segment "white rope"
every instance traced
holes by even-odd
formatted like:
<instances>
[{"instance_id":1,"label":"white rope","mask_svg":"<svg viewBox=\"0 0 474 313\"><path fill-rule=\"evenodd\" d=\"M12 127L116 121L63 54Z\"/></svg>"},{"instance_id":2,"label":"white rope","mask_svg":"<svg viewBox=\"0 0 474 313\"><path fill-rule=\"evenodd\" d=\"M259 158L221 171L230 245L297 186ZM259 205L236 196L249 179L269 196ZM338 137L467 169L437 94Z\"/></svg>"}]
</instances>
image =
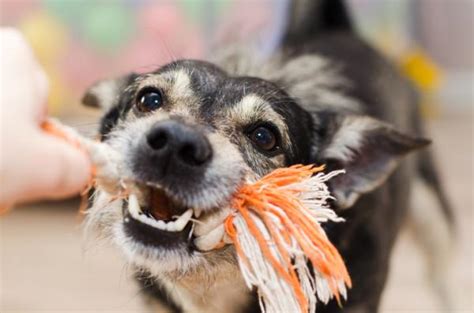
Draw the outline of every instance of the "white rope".
<instances>
[{"instance_id":1,"label":"white rope","mask_svg":"<svg viewBox=\"0 0 474 313\"><path fill-rule=\"evenodd\" d=\"M247 221L238 213L234 218L234 225L236 229L239 243L246 260L239 258L239 264L244 278L249 288L257 288L261 308L263 313L280 313L297 312L301 310L297 297L292 287L285 279L280 276L270 261L263 253L256 238L251 234ZM308 268L309 260L294 238L287 245L281 234L287 231L276 215L270 212L266 212L266 216L274 222L277 227L276 233L279 238L273 238L260 217L250 211L249 213L253 222L264 237L273 256L283 265L284 261L276 246L277 241L283 244L291 257L308 305L308 312L315 312L317 300L326 303L335 296L331 290L329 281L316 269ZM340 222L344 220L337 216L334 211L327 206L327 201L331 197L325 182L344 171L334 171L327 174L320 173L301 183L281 187L282 189L303 190L299 195L301 201L311 211L305 216L319 224L327 221ZM346 287L344 281L341 279L334 282L340 295L346 298ZM281 214L286 214L282 209L274 208ZM321 257L325 255L321 251Z\"/></svg>"}]
</instances>

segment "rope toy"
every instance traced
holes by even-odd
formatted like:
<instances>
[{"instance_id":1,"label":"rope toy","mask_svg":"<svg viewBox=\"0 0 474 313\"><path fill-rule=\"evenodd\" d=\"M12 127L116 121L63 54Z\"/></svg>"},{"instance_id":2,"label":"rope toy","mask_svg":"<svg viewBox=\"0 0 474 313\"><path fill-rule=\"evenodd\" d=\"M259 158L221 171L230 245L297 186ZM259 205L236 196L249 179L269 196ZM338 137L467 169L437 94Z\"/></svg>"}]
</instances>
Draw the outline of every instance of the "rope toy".
<instances>
[{"instance_id":1,"label":"rope toy","mask_svg":"<svg viewBox=\"0 0 474 313\"><path fill-rule=\"evenodd\" d=\"M224 221L225 233L235 247L242 275L249 289L256 288L262 312L315 312L318 300L325 303L334 298L341 304L341 297L347 298L347 287L351 288L351 280L341 256L329 240L320 224L328 221L337 222L343 221L326 203L331 197L325 182L344 171L334 171L327 174L323 173L324 166L316 167L309 165L295 165L290 167L277 169L255 182L244 184L236 193L231 202L232 212ZM82 137L76 131L53 120L48 120L41 125L46 132L58 136L88 152L93 166L94 184L101 186L111 184L117 187L122 180L120 173L120 157L109 145ZM222 242L215 247L222 247Z\"/></svg>"}]
</instances>

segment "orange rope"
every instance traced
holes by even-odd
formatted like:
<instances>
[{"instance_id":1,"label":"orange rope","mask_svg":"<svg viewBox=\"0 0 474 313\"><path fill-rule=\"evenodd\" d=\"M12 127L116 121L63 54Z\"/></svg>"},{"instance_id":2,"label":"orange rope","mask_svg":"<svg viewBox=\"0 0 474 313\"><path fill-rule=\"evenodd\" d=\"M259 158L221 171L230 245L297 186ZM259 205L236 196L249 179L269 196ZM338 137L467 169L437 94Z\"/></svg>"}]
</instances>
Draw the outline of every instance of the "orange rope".
<instances>
[{"instance_id":1,"label":"orange rope","mask_svg":"<svg viewBox=\"0 0 474 313\"><path fill-rule=\"evenodd\" d=\"M296 296L302 312L307 312L307 303L296 272L291 263L291 258L280 237L288 244L293 237L312 264L314 268L326 278L330 288L336 299L340 304L340 297L336 281L342 279L348 287L351 287L351 280L342 258L337 250L328 239L318 222L311 214L310 209L306 208L299 197L300 193L306 191L295 188L284 188L286 186L303 182L311 177L316 173L323 170L325 166L315 167L308 165L295 165L290 167L277 169L256 182L241 187L233 200L232 205L242 217L246 223L249 230L256 240L263 254L269 261L280 276L291 285ZM230 238L235 245L237 254L247 265L248 262L240 244L236 228L233 224L234 216L230 216L225 223L225 229ZM282 258L283 262L277 260L269 248L268 243L250 215L255 213L261 220L270 234L278 252ZM268 213L273 214L281 224L279 228L275 221L268 217ZM281 234L281 226L285 228L285 232Z\"/></svg>"}]
</instances>

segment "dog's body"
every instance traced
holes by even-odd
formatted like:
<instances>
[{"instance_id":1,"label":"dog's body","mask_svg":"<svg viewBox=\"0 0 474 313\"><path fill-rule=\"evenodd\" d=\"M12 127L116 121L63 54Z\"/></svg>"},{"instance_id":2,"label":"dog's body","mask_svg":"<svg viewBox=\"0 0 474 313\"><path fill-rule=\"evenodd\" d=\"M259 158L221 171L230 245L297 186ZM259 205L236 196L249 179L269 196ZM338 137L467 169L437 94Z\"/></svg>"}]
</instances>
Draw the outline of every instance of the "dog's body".
<instances>
[{"instance_id":1,"label":"dog's body","mask_svg":"<svg viewBox=\"0 0 474 313\"><path fill-rule=\"evenodd\" d=\"M141 182L164 189L169 201L178 201L180 206L204 208L204 220L213 218L248 172L258 177L277 167L300 163L325 163L329 169L346 168L347 174L330 181L330 187L337 200L332 204L338 213L346 219L346 223L325 225L328 235L342 255L348 267L354 286L341 309L334 301L325 306L318 304L318 312L376 312L387 276L391 250L400 229L412 205L412 183L420 184L430 193L441 200L438 208L427 208L426 212L440 217L431 221L446 226L452 218L428 152L401 159L407 152L426 146L418 113L416 92L391 64L356 35L343 5L335 0L308 1L295 1L290 22L279 51L267 60L257 62L240 52L225 54L216 65L195 61L177 61L145 76L133 74L121 79L95 85L84 101L108 107L101 129L103 138L125 154L131 175ZM205 253L193 233L183 229L177 247L172 236L139 224L130 226L124 203L115 201L109 205L106 191L99 191L90 215L89 224L97 226L123 248L129 260L137 269L137 277L145 292L174 312L260 312L255 293L248 291L239 273L232 247ZM171 137L178 142L192 143L192 153L185 158L177 148L165 146L167 155L163 158L163 138ZM141 206L149 195L140 184ZM162 113L149 106L150 98ZM163 212L151 212L158 221ZM435 246L431 251L435 258L440 256ZM410 215L421 220L424 212ZM214 179L219 179L219 186L212 185ZM145 133L147 143L140 143ZM148 238L159 235L165 239Z\"/></svg>"}]
</instances>

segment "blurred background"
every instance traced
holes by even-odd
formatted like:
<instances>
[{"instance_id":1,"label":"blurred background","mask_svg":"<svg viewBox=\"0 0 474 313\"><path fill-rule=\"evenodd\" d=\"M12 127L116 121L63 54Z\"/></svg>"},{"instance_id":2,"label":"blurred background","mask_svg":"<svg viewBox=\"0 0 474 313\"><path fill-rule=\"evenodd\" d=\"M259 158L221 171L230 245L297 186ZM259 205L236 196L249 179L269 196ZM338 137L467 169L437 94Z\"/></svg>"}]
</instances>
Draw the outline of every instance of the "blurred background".
<instances>
[{"instance_id":1,"label":"blurred background","mask_svg":"<svg viewBox=\"0 0 474 313\"><path fill-rule=\"evenodd\" d=\"M243 40L251 42L262 55L270 54L278 43L287 14L288 0L35 0L0 0L0 25L18 27L31 43L50 80L49 108L52 115L58 116L85 133L93 134L96 130L99 113L79 106L79 100L85 89L97 80L133 71L146 72L177 58L209 58L218 43ZM349 0L356 23L363 36L386 54L419 88L423 94L422 113L428 124L447 189L455 207L458 224L458 244L450 283L455 291L455 312L473 312L473 289L474 273L473 250L473 126L474 82L474 0ZM146 312L135 285L129 281L131 273L122 263L122 258L110 247L91 247L81 242L80 221L76 211L78 204L75 199L65 202L36 204L21 208L0 219L0 312ZM396 247L389 283L383 299L382 312L437 312L439 304L424 281L423 263L408 234L404 232Z\"/></svg>"}]
</instances>

